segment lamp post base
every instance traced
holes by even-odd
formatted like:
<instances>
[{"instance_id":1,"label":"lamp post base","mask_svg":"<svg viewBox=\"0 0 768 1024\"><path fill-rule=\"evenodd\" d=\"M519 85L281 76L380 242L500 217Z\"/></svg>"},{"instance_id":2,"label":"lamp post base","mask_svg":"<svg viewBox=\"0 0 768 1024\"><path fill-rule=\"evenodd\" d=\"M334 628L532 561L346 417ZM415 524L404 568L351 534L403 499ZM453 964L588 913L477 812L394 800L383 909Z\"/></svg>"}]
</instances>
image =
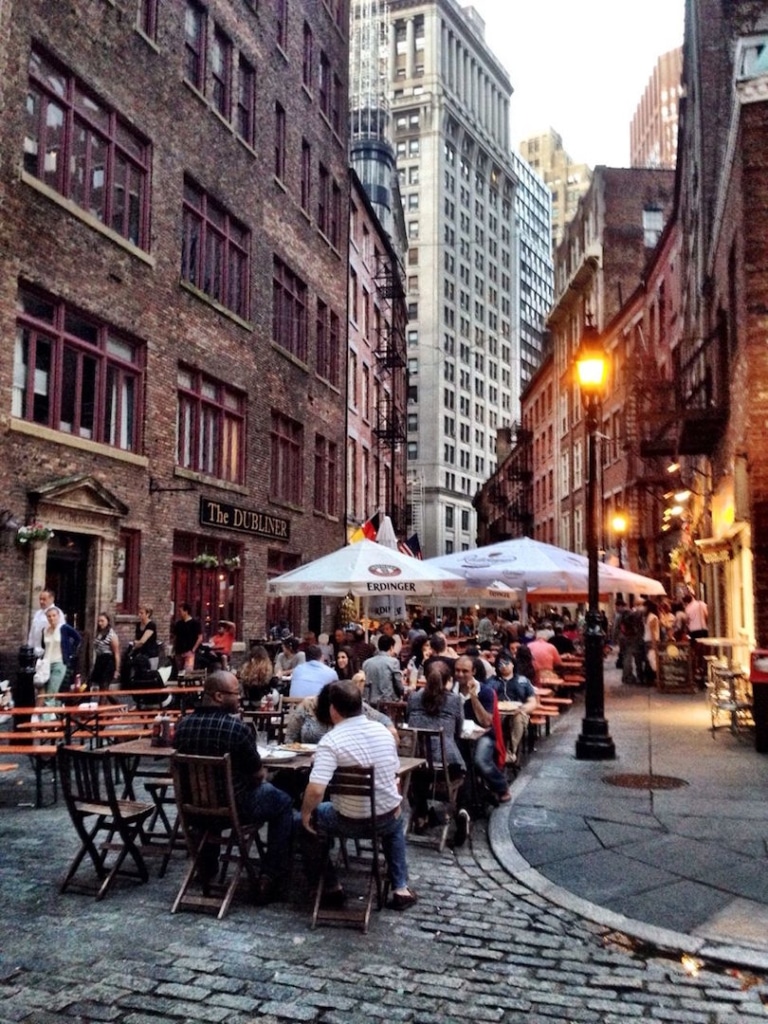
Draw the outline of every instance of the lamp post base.
<instances>
[{"instance_id":1,"label":"lamp post base","mask_svg":"<svg viewBox=\"0 0 768 1024\"><path fill-rule=\"evenodd\" d=\"M582 723L582 732L576 742L575 753L577 759L586 760L607 760L614 759L616 755L614 742L609 733L608 722L603 718L583 718Z\"/></svg>"}]
</instances>

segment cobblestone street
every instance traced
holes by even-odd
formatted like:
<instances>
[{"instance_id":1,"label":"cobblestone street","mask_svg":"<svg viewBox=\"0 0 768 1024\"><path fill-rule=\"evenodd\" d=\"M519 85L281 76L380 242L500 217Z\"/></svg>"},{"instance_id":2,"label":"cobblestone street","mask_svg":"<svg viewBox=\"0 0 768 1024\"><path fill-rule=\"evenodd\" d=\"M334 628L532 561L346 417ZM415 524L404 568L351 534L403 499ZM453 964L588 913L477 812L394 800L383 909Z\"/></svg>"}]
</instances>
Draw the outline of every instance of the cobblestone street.
<instances>
[{"instance_id":1,"label":"cobblestone street","mask_svg":"<svg viewBox=\"0 0 768 1024\"><path fill-rule=\"evenodd\" d=\"M246 1024L298 1021L353 1024L380 1020L426 1024L460 1021L597 1022L601 1024L639 1020L724 1024L766 1019L767 984L747 969L706 964L696 977L688 976L677 954L646 948L548 904L501 869L489 850L484 822L475 826L470 843L457 854L410 848L411 880L421 898L417 908L400 916L389 910L374 914L368 936L346 928L310 930L307 905L296 901L259 909L246 904L244 888L224 922L200 915L168 913L184 863L178 854L164 881L157 878L155 861L148 886L121 880L101 904L86 895L58 894L57 885L77 844L63 805L38 811L16 806L20 787L2 776L2 844L0 848L3 910L0 1023L56 1024L113 1021L123 1024L177 1024L182 1021Z\"/></svg>"}]
</instances>

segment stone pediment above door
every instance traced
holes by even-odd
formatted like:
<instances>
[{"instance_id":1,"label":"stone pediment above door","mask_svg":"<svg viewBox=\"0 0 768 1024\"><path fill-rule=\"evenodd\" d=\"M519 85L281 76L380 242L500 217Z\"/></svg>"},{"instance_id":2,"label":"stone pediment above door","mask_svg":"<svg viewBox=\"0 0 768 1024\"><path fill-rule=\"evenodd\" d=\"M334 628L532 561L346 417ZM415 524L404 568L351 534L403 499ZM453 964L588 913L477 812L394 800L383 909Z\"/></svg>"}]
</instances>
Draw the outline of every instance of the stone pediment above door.
<instances>
[{"instance_id":1,"label":"stone pediment above door","mask_svg":"<svg viewBox=\"0 0 768 1024\"><path fill-rule=\"evenodd\" d=\"M53 480L29 492L30 503L37 519L56 529L78 532L114 535L121 520L128 514L129 508L95 477L85 474Z\"/></svg>"}]
</instances>

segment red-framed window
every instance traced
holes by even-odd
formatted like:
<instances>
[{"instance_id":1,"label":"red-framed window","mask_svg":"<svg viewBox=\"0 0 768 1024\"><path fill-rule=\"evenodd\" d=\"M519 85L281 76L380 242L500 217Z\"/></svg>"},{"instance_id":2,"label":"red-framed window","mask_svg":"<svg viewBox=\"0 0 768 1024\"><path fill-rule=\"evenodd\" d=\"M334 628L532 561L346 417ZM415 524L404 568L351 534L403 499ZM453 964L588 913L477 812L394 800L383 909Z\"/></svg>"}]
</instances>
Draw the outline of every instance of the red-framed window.
<instances>
[{"instance_id":1,"label":"red-framed window","mask_svg":"<svg viewBox=\"0 0 768 1024\"><path fill-rule=\"evenodd\" d=\"M207 639L213 635L221 621L235 622L237 639L242 636L242 572L244 557L244 545L226 539L203 535L174 532L171 595L174 609L177 614L181 602L190 603L193 616L200 621ZM209 567L196 564L195 558L202 554L213 556L219 565Z\"/></svg>"},{"instance_id":2,"label":"red-framed window","mask_svg":"<svg viewBox=\"0 0 768 1024\"><path fill-rule=\"evenodd\" d=\"M12 415L79 437L99 442L127 451L140 451L143 418L145 346L101 321L55 298L22 285L18 291Z\"/></svg>"},{"instance_id":3,"label":"red-framed window","mask_svg":"<svg viewBox=\"0 0 768 1024\"><path fill-rule=\"evenodd\" d=\"M314 507L315 511L331 516L337 516L339 511L338 506L338 464L337 445L320 434L315 434L314 470Z\"/></svg>"},{"instance_id":4,"label":"red-framed window","mask_svg":"<svg viewBox=\"0 0 768 1024\"><path fill-rule=\"evenodd\" d=\"M249 145L253 145L255 134L255 67L241 54L238 61L238 82L237 101L235 111L235 129L240 137Z\"/></svg>"},{"instance_id":5,"label":"red-framed window","mask_svg":"<svg viewBox=\"0 0 768 1024\"><path fill-rule=\"evenodd\" d=\"M303 498L303 426L277 410L273 410L271 416L271 461L270 494L274 499L301 506Z\"/></svg>"},{"instance_id":6,"label":"red-framed window","mask_svg":"<svg viewBox=\"0 0 768 1024\"><path fill-rule=\"evenodd\" d=\"M217 380L191 368L180 366L177 375L178 397L177 450L176 463L185 468L236 484L244 482L245 409L246 399L243 393Z\"/></svg>"},{"instance_id":7,"label":"red-framed window","mask_svg":"<svg viewBox=\"0 0 768 1024\"><path fill-rule=\"evenodd\" d=\"M138 15L137 23L140 30L149 38L153 40L157 39L159 4L160 0L139 0Z\"/></svg>"},{"instance_id":8,"label":"red-framed window","mask_svg":"<svg viewBox=\"0 0 768 1024\"><path fill-rule=\"evenodd\" d=\"M276 597L267 598L266 613L266 628L265 632L269 633L272 628L287 629L293 632L298 632L302 622L301 598L297 597L282 598ZM300 556L278 549L268 549L267 556L267 579L272 579L299 566L301 562Z\"/></svg>"},{"instance_id":9,"label":"red-framed window","mask_svg":"<svg viewBox=\"0 0 768 1024\"><path fill-rule=\"evenodd\" d=\"M194 0L187 0L185 12L184 37L184 74L187 81L201 92L205 92L207 16L205 8Z\"/></svg>"},{"instance_id":10,"label":"red-framed window","mask_svg":"<svg viewBox=\"0 0 768 1024\"><path fill-rule=\"evenodd\" d=\"M319 376L327 380L336 387L340 387L340 369L341 363L340 340L340 324L339 317L321 299L317 303L316 326L316 356L317 364L316 369Z\"/></svg>"},{"instance_id":11,"label":"red-framed window","mask_svg":"<svg viewBox=\"0 0 768 1024\"><path fill-rule=\"evenodd\" d=\"M280 103L275 102L275 129L274 148L275 152L274 169L275 176L280 180L284 180L286 169L286 114L284 109Z\"/></svg>"},{"instance_id":12,"label":"red-framed window","mask_svg":"<svg viewBox=\"0 0 768 1024\"><path fill-rule=\"evenodd\" d=\"M212 100L214 107L223 118L230 120L232 113L233 46L231 40L217 24L214 29L210 58L212 85Z\"/></svg>"},{"instance_id":13,"label":"red-framed window","mask_svg":"<svg viewBox=\"0 0 768 1024\"><path fill-rule=\"evenodd\" d=\"M184 185L182 259L181 277L224 306L247 320L249 313L250 231L190 179L186 179Z\"/></svg>"},{"instance_id":14,"label":"red-framed window","mask_svg":"<svg viewBox=\"0 0 768 1024\"><path fill-rule=\"evenodd\" d=\"M37 46L33 46L30 57L24 148L24 169L126 239L145 250L149 248L149 186L151 155L149 143L112 109L104 103L67 69L56 62Z\"/></svg>"},{"instance_id":15,"label":"red-framed window","mask_svg":"<svg viewBox=\"0 0 768 1024\"><path fill-rule=\"evenodd\" d=\"M273 264L273 341L305 363L308 357L307 325L307 285L279 259L275 256Z\"/></svg>"},{"instance_id":16,"label":"red-framed window","mask_svg":"<svg viewBox=\"0 0 768 1024\"><path fill-rule=\"evenodd\" d=\"M141 551L141 533L136 530L124 529L120 531L116 555L117 568L115 598L116 613L121 614L137 614L139 605L140 559Z\"/></svg>"}]
</instances>

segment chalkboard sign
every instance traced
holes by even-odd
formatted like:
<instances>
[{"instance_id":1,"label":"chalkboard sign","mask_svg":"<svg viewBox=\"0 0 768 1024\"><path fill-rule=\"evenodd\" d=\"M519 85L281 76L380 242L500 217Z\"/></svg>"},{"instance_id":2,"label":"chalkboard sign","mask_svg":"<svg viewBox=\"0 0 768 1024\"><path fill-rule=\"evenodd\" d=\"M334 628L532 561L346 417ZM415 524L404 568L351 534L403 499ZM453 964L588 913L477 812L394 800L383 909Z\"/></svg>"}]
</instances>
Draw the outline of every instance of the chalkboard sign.
<instances>
[{"instance_id":1,"label":"chalkboard sign","mask_svg":"<svg viewBox=\"0 0 768 1024\"><path fill-rule=\"evenodd\" d=\"M696 687L693 680L689 652L690 644L675 642L674 644L660 645L659 658L658 689L663 692L696 692Z\"/></svg>"}]
</instances>

